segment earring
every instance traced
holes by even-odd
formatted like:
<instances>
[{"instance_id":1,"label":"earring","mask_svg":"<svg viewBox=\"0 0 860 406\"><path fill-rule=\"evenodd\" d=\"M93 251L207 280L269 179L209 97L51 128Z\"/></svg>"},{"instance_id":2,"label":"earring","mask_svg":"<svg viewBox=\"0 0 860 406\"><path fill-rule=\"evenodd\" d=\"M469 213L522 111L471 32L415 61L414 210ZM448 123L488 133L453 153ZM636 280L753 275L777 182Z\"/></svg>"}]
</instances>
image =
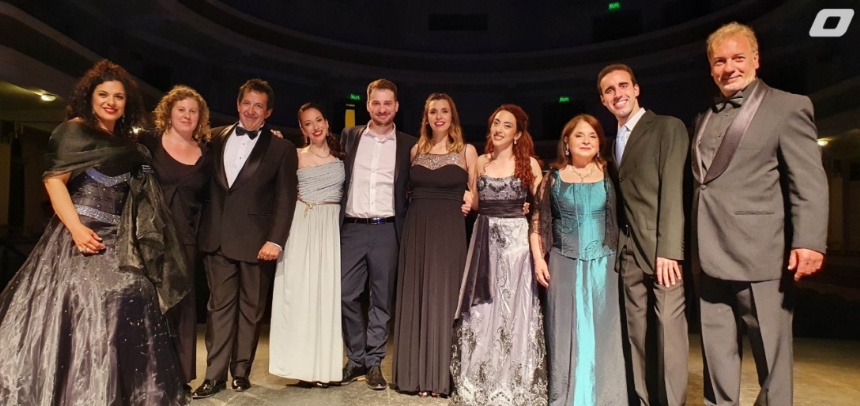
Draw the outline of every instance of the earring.
<instances>
[{"instance_id":1,"label":"earring","mask_svg":"<svg viewBox=\"0 0 860 406\"><path fill-rule=\"evenodd\" d=\"M570 147L566 147L564 152L565 156L569 156L570 155L569 148Z\"/></svg>"},{"instance_id":2,"label":"earring","mask_svg":"<svg viewBox=\"0 0 860 406\"><path fill-rule=\"evenodd\" d=\"M517 144L517 140L515 139L513 144L516 145Z\"/></svg>"}]
</instances>

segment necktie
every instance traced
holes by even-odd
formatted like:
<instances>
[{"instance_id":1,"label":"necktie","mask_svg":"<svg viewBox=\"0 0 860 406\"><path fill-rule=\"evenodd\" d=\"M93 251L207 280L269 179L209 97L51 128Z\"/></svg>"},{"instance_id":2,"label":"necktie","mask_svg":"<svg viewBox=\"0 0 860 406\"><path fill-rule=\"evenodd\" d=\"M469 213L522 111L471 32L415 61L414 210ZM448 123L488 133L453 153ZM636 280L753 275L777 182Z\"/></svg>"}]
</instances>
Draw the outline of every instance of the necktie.
<instances>
[{"instance_id":1,"label":"necktie","mask_svg":"<svg viewBox=\"0 0 860 406\"><path fill-rule=\"evenodd\" d=\"M626 125L619 129L618 134L616 140L616 148L615 152L616 164L620 165L623 155L624 150L629 137L630 131Z\"/></svg>"},{"instance_id":2,"label":"necktie","mask_svg":"<svg viewBox=\"0 0 860 406\"><path fill-rule=\"evenodd\" d=\"M252 131L244 129L244 128L237 126L235 131L236 131L237 136L242 136L246 135L252 140L258 136L259 130Z\"/></svg>"}]
</instances>

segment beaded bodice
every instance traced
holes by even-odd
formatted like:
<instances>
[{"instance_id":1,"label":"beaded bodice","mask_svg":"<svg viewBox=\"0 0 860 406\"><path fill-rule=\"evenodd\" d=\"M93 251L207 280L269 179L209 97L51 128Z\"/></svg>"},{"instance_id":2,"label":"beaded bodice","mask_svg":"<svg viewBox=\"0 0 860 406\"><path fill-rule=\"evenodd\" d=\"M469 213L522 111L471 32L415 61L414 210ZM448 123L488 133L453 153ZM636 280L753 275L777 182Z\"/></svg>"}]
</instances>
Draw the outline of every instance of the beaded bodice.
<instances>
[{"instance_id":1,"label":"beaded bodice","mask_svg":"<svg viewBox=\"0 0 860 406\"><path fill-rule=\"evenodd\" d=\"M413 166L418 165L423 166L431 170L435 170L446 165L455 165L465 169L465 164L462 160L459 153L455 152L450 152L446 154L420 154L416 156L412 163Z\"/></svg>"},{"instance_id":2,"label":"beaded bodice","mask_svg":"<svg viewBox=\"0 0 860 406\"><path fill-rule=\"evenodd\" d=\"M67 186L77 212L82 215L110 224L119 224L124 204L129 188L128 182L131 178L131 173L126 173L115 176L108 176L93 168L89 168L72 179Z\"/></svg>"}]
</instances>

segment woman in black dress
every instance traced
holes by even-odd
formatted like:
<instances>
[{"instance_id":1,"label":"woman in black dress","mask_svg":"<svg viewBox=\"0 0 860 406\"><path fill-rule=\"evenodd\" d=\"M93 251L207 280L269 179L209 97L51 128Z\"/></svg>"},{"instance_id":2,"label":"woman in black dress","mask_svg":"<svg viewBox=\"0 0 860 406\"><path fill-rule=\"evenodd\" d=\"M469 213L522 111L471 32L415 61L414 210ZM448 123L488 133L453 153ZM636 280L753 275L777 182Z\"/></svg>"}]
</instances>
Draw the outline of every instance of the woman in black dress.
<instances>
[{"instance_id":1,"label":"woman in black dress","mask_svg":"<svg viewBox=\"0 0 860 406\"><path fill-rule=\"evenodd\" d=\"M463 210L464 202L471 202L475 179L477 153L474 147L464 143L459 118L453 101L448 95L437 93L429 96L425 104L419 141L412 149L410 207L407 214L400 246L394 331L395 351L393 366L393 381L401 392L414 393L420 396L447 396L451 390L450 364L454 321L461 278L466 259L466 231Z\"/></svg>"},{"instance_id":2,"label":"woman in black dress","mask_svg":"<svg viewBox=\"0 0 860 406\"><path fill-rule=\"evenodd\" d=\"M56 213L25 263L0 296L0 397L5 405L172 405L189 403L189 393L183 389L176 357L162 312L178 303L189 290L189 281L163 194L147 166L146 152L133 141L133 128L140 127L145 113L137 86L124 69L108 61L101 61L88 71L75 88L68 110L69 120L57 127L50 137L49 168L42 177Z\"/></svg>"},{"instance_id":3,"label":"woman in black dress","mask_svg":"<svg viewBox=\"0 0 860 406\"><path fill-rule=\"evenodd\" d=\"M177 85L164 95L153 112L156 131L142 134L139 141L148 148L152 156L152 164L157 178L162 188L178 234L186 263L192 276L195 268L197 253L196 235L201 209L211 172L211 161L205 144L210 139L209 110L206 102L198 92L184 85ZM195 293L193 288L181 302L169 310L166 315L171 325L173 340L177 350L184 382L190 382L196 378L196 308Z\"/></svg>"}]
</instances>

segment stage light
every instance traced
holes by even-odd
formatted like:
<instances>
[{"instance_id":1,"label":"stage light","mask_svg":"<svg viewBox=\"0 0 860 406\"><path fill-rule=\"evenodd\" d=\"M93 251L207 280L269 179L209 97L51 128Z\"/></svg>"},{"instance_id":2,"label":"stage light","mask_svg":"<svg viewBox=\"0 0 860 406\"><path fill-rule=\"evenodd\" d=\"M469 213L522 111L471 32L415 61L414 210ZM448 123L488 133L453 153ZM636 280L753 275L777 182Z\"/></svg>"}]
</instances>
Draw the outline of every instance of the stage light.
<instances>
[{"instance_id":1,"label":"stage light","mask_svg":"<svg viewBox=\"0 0 860 406\"><path fill-rule=\"evenodd\" d=\"M56 96L54 94L48 93L44 93L40 95L40 99L45 102L51 102L55 100L56 100Z\"/></svg>"}]
</instances>

